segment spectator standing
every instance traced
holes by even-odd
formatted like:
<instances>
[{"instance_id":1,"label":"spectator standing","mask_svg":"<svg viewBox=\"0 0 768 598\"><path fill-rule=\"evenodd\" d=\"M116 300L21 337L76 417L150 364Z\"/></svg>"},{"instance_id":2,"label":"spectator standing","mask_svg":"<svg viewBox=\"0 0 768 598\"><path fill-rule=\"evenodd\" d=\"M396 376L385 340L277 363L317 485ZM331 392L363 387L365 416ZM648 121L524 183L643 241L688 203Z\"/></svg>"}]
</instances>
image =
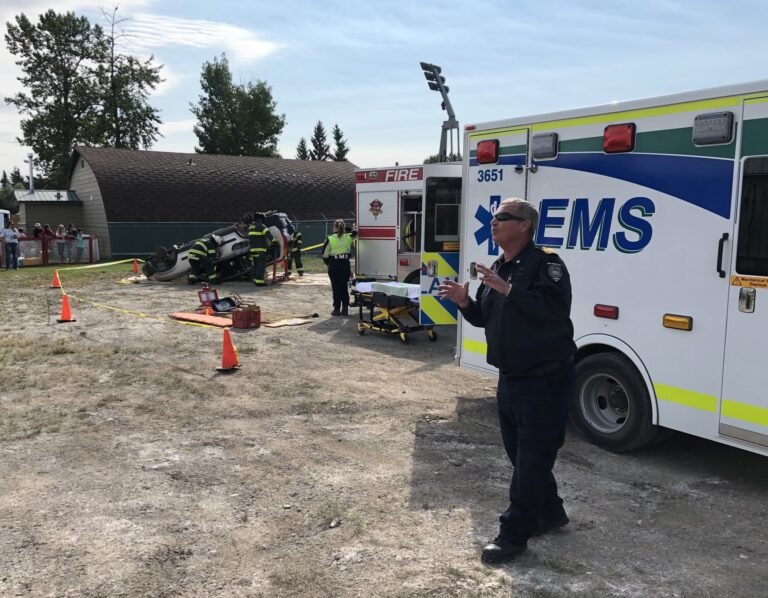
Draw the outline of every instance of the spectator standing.
<instances>
[{"instance_id":1,"label":"spectator standing","mask_svg":"<svg viewBox=\"0 0 768 598\"><path fill-rule=\"evenodd\" d=\"M82 229L76 229L75 239L76 249L76 263L80 263L82 259L84 252L86 241Z\"/></svg>"},{"instance_id":2,"label":"spectator standing","mask_svg":"<svg viewBox=\"0 0 768 598\"><path fill-rule=\"evenodd\" d=\"M33 230L33 237L37 239L37 238L41 238L43 234L43 229L40 223L35 223Z\"/></svg>"},{"instance_id":3,"label":"spectator standing","mask_svg":"<svg viewBox=\"0 0 768 598\"><path fill-rule=\"evenodd\" d=\"M65 254L67 242L66 238L67 234L67 230L62 223L57 228L55 235L56 243L56 247L59 258L59 263L65 263Z\"/></svg>"},{"instance_id":4,"label":"spectator standing","mask_svg":"<svg viewBox=\"0 0 768 598\"><path fill-rule=\"evenodd\" d=\"M16 271L18 268L18 260L19 238L20 234L9 219L1 233L4 243L6 270L10 270L11 264Z\"/></svg>"}]
</instances>

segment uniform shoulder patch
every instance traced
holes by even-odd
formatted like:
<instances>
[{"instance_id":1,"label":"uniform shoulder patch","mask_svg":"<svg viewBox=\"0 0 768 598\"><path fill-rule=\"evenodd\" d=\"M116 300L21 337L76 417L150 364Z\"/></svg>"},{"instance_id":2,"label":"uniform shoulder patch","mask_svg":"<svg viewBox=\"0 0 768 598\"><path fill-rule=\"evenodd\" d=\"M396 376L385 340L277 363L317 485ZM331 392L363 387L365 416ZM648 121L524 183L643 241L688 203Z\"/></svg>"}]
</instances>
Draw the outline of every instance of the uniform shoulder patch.
<instances>
[{"instance_id":1,"label":"uniform shoulder patch","mask_svg":"<svg viewBox=\"0 0 768 598\"><path fill-rule=\"evenodd\" d=\"M559 282L562 278L563 274L563 268L562 264L555 262L547 262L547 276L555 282Z\"/></svg>"},{"instance_id":2,"label":"uniform shoulder patch","mask_svg":"<svg viewBox=\"0 0 768 598\"><path fill-rule=\"evenodd\" d=\"M557 255L557 253L554 249L547 247L539 247L538 249L542 251L544 253L550 255Z\"/></svg>"}]
</instances>

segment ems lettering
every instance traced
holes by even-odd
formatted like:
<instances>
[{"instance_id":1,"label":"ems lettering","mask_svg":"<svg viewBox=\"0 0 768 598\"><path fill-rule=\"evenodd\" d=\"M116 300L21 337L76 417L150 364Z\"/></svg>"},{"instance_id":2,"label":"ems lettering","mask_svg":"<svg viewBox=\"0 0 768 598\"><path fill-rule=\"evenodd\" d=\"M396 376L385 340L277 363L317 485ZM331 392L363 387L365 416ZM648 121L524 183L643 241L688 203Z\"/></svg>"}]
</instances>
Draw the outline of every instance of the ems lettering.
<instances>
[{"instance_id":1,"label":"ems lettering","mask_svg":"<svg viewBox=\"0 0 768 598\"><path fill-rule=\"evenodd\" d=\"M409 168L404 169L397 169L387 170L385 174L385 182L417 181L421 179L421 168Z\"/></svg>"},{"instance_id":2,"label":"ems lettering","mask_svg":"<svg viewBox=\"0 0 768 598\"><path fill-rule=\"evenodd\" d=\"M567 198L551 198L542 200L540 206L540 218L536 236L537 245L549 247L573 249L578 246L582 251L594 248L599 251L604 251L612 241L617 250L623 253L636 253L647 247L653 237L653 230L649 220L655 212L655 204L647 197L634 197L617 206L616 198L609 197L600 199L596 204L587 198L577 198L572 201ZM569 207L571 208L566 228L566 215Z\"/></svg>"}]
</instances>

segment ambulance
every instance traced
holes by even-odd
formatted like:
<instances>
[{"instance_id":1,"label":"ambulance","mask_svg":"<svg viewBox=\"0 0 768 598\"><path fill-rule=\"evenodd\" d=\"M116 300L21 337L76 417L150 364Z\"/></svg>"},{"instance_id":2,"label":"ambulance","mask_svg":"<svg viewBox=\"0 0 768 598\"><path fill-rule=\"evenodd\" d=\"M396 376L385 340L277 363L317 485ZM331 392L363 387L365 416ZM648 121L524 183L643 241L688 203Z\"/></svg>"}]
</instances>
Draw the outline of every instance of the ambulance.
<instances>
[{"instance_id":1,"label":"ambulance","mask_svg":"<svg viewBox=\"0 0 768 598\"><path fill-rule=\"evenodd\" d=\"M534 242L561 255L571 275L573 294L572 317L575 328L577 381L570 412L575 425L594 443L621 453L648 444L661 428L669 428L768 456L768 384L763 372L768 354L768 81L752 83L523 118L465 126L460 281L469 281L472 294L480 283L469 275L474 263L491 264L500 254L490 235L491 216L501 200L508 197L525 198L541 212ZM494 375L485 358L486 348L483 331L461 321L458 328L458 360L462 367Z\"/></svg>"},{"instance_id":2,"label":"ambulance","mask_svg":"<svg viewBox=\"0 0 768 598\"><path fill-rule=\"evenodd\" d=\"M409 166L356 170L356 223L358 232L356 262L356 278L392 281L421 285L419 324L428 326L457 323L457 310L455 305L437 296L437 287L440 281L447 278L458 280L459 256L459 227L462 175L462 163L438 163Z\"/></svg>"}]
</instances>

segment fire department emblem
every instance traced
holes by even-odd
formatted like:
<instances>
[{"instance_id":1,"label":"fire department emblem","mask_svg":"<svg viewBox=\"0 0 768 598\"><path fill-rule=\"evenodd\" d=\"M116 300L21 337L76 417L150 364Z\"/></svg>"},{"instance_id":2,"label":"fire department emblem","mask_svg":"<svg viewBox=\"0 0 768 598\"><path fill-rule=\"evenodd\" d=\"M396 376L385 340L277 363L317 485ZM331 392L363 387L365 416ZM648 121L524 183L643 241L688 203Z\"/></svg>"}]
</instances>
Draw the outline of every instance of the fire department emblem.
<instances>
[{"instance_id":1,"label":"fire department emblem","mask_svg":"<svg viewBox=\"0 0 768 598\"><path fill-rule=\"evenodd\" d=\"M370 207L369 212L373 215L375 219L383 213L383 203L379 199L375 199L369 203Z\"/></svg>"}]
</instances>

